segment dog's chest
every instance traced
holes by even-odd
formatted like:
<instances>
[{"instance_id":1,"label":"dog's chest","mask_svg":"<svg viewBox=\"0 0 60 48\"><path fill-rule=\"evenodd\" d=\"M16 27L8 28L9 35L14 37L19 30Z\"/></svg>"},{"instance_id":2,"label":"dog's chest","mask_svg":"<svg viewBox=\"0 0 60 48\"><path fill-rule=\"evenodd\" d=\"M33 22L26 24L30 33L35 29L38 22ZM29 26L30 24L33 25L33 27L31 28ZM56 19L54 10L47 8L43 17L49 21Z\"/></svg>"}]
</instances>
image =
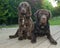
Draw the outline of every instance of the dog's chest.
<instances>
[{"instance_id":1,"label":"dog's chest","mask_svg":"<svg viewBox=\"0 0 60 48\"><path fill-rule=\"evenodd\" d=\"M46 26L40 26L39 29L42 30L46 30Z\"/></svg>"},{"instance_id":2,"label":"dog's chest","mask_svg":"<svg viewBox=\"0 0 60 48\"><path fill-rule=\"evenodd\" d=\"M39 28L44 29L45 29L45 26L42 26Z\"/></svg>"},{"instance_id":3,"label":"dog's chest","mask_svg":"<svg viewBox=\"0 0 60 48\"><path fill-rule=\"evenodd\" d=\"M26 19L22 20L22 23L25 29L26 28L31 27L32 23L31 19Z\"/></svg>"},{"instance_id":4,"label":"dog's chest","mask_svg":"<svg viewBox=\"0 0 60 48\"><path fill-rule=\"evenodd\" d=\"M45 26L40 26L39 30L39 34L44 35L42 34L46 34L47 27Z\"/></svg>"},{"instance_id":5,"label":"dog's chest","mask_svg":"<svg viewBox=\"0 0 60 48\"><path fill-rule=\"evenodd\" d=\"M25 20L24 24L25 22L25 26L30 26L32 23L31 19L25 19Z\"/></svg>"}]
</instances>

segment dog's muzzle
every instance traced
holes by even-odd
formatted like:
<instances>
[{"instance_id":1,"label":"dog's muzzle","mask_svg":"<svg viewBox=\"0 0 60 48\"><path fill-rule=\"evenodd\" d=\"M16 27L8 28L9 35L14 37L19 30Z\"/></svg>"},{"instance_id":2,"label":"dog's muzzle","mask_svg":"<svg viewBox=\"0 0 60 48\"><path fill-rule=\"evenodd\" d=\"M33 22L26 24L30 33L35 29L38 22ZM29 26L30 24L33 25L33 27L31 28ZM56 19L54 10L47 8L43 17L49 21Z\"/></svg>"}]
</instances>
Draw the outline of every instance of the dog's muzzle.
<instances>
[{"instance_id":1,"label":"dog's muzzle","mask_svg":"<svg viewBox=\"0 0 60 48\"><path fill-rule=\"evenodd\" d=\"M26 15L26 9L24 8L21 9L21 14L24 15Z\"/></svg>"},{"instance_id":2,"label":"dog's muzzle","mask_svg":"<svg viewBox=\"0 0 60 48\"><path fill-rule=\"evenodd\" d=\"M44 14L42 17L41 15L40 23L42 24L46 24L47 20L47 18Z\"/></svg>"}]
</instances>

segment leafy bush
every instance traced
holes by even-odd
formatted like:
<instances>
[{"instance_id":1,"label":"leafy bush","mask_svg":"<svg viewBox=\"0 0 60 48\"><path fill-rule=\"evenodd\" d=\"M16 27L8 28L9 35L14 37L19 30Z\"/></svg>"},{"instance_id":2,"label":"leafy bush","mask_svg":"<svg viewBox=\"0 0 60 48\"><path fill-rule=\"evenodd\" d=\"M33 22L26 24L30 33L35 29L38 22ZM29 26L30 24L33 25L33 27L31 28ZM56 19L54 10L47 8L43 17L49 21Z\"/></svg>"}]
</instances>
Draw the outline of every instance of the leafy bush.
<instances>
[{"instance_id":1,"label":"leafy bush","mask_svg":"<svg viewBox=\"0 0 60 48\"><path fill-rule=\"evenodd\" d=\"M9 25L12 24L17 24L18 22L18 12L17 8L20 2L25 1L29 2L31 4L32 10L32 19L35 20L35 18L33 14L34 14L34 11L35 13L37 9L41 9L41 8L50 10L52 12L53 16L57 16L58 15L59 17L60 13L60 1L58 4L59 6L55 8L53 8L50 2L47 1L49 0L0 0L0 25L3 24Z\"/></svg>"}]
</instances>

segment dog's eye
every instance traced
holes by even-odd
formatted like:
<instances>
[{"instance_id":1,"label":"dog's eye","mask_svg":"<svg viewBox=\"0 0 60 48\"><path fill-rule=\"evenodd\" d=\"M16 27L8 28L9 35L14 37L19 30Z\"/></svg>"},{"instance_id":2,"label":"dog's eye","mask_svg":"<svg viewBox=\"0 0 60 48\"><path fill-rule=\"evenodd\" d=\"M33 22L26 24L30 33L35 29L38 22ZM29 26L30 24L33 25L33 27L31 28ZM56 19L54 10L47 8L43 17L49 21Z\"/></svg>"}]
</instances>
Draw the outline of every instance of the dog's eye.
<instances>
[{"instance_id":1,"label":"dog's eye","mask_svg":"<svg viewBox=\"0 0 60 48\"><path fill-rule=\"evenodd\" d=\"M47 15L46 13L45 15Z\"/></svg>"},{"instance_id":2,"label":"dog's eye","mask_svg":"<svg viewBox=\"0 0 60 48\"><path fill-rule=\"evenodd\" d=\"M47 18L48 15L49 14L45 14Z\"/></svg>"},{"instance_id":3,"label":"dog's eye","mask_svg":"<svg viewBox=\"0 0 60 48\"><path fill-rule=\"evenodd\" d=\"M23 6L23 4L20 5Z\"/></svg>"},{"instance_id":4,"label":"dog's eye","mask_svg":"<svg viewBox=\"0 0 60 48\"><path fill-rule=\"evenodd\" d=\"M25 6L27 6L26 3Z\"/></svg>"}]
</instances>

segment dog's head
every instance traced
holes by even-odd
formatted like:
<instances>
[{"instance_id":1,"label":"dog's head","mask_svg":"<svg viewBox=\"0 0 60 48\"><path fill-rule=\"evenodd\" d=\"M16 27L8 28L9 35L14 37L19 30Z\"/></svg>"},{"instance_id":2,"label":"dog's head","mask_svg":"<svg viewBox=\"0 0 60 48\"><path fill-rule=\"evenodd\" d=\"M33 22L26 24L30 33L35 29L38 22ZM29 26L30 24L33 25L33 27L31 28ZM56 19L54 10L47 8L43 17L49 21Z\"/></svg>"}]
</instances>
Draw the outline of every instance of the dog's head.
<instances>
[{"instance_id":1,"label":"dog's head","mask_svg":"<svg viewBox=\"0 0 60 48\"><path fill-rule=\"evenodd\" d=\"M51 15L50 11L44 9L40 9L35 12L37 13L34 13L34 17L35 15L37 20L40 24L44 24L45 25L48 21L51 16Z\"/></svg>"},{"instance_id":2,"label":"dog's head","mask_svg":"<svg viewBox=\"0 0 60 48\"><path fill-rule=\"evenodd\" d=\"M31 7L28 2L21 2L18 7L18 10L21 15L31 16Z\"/></svg>"}]
</instances>

